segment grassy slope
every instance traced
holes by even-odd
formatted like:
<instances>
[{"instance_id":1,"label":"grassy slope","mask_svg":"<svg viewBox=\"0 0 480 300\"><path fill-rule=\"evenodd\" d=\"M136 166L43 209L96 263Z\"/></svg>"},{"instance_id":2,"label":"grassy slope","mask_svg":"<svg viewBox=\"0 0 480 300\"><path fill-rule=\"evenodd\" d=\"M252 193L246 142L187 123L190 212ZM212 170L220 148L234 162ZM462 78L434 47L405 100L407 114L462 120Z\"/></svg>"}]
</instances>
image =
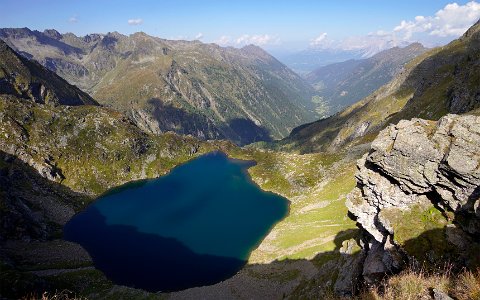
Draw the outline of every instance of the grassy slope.
<instances>
[{"instance_id":1,"label":"grassy slope","mask_svg":"<svg viewBox=\"0 0 480 300\"><path fill-rule=\"evenodd\" d=\"M304 155L249 149L239 153L229 153L234 157L255 160L258 164L248 170L252 178L262 189L272 191L288 198L291 202L289 215L275 226L268 236L251 255L248 263L265 263L281 259L310 259L320 252L332 251L335 247L334 239L339 232L355 228L355 223L347 217L347 209L344 204L346 195L355 185L354 175L355 171L354 159L343 154L329 154L317 153Z\"/></svg>"},{"instance_id":2,"label":"grassy slope","mask_svg":"<svg viewBox=\"0 0 480 300\"><path fill-rule=\"evenodd\" d=\"M5 153L20 153L42 166L48 160L62 171L64 178L61 183L75 191L95 196L104 192L108 189L128 181L144 178L160 176L179 163L212 149L208 143L201 143L190 137L180 137L173 134L167 134L156 136L145 134L121 114L113 110L92 106L65 107L67 106L51 107L35 104L8 96L0 96L1 125L0 130L0 143ZM191 153L192 149L197 149L198 153Z\"/></svg>"}]
</instances>

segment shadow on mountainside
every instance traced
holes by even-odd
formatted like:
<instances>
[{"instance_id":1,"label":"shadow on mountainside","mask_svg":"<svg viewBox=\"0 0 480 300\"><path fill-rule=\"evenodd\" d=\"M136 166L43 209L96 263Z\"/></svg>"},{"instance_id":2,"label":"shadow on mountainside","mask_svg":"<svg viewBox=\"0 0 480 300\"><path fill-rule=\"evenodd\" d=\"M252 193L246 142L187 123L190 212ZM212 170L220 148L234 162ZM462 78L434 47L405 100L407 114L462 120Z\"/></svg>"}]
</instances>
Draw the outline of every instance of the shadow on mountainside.
<instances>
[{"instance_id":1,"label":"shadow on mountainside","mask_svg":"<svg viewBox=\"0 0 480 300\"><path fill-rule=\"evenodd\" d=\"M55 286L40 277L20 271L23 264L31 262L35 263L36 259L29 250L22 246L12 248L10 244L18 242L23 245L31 243L46 243L62 233L62 227L74 214L85 206L92 199L87 196L75 192L59 183L51 181L41 176L36 170L13 155L0 151L0 294L0 298L19 298L33 292L39 294L46 290L55 290ZM71 257L73 261L77 257Z\"/></svg>"},{"instance_id":2,"label":"shadow on mountainside","mask_svg":"<svg viewBox=\"0 0 480 300\"><path fill-rule=\"evenodd\" d=\"M9 239L45 240L57 232L74 215L75 211L82 209L91 198L85 195L78 193L59 183L49 180L42 176L33 168L14 156L0 150L0 217L2 226L0 228L0 242ZM50 176L55 176L62 180L62 170L54 165L43 171L50 172Z\"/></svg>"},{"instance_id":3,"label":"shadow on mountainside","mask_svg":"<svg viewBox=\"0 0 480 300\"><path fill-rule=\"evenodd\" d=\"M244 145L256 142L263 141L269 142L273 140L270 138L270 133L266 128L256 125L252 120L243 118L236 118L228 121L228 125L230 129L234 131L236 135L238 135L240 139L240 145Z\"/></svg>"},{"instance_id":4,"label":"shadow on mountainside","mask_svg":"<svg viewBox=\"0 0 480 300\"><path fill-rule=\"evenodd\" d=\"M202 139L216 139L225 138L222 132L220 132L213 122L203 115L194 112L190 112L182 108L175 107L171 104L166 104L161 99L153 98L147 101L147 110L150 110L153 117L158 124L159 129L163 131L172 131L181 134L190 134Z\"/></svg>"},{"instance_id":5,"label":"shadow on mountainside","mask_svg":"<svg viewBox=\"0 0 480 300\"><path fill-rule=\"evenodd\" d=\"M166 104L161 99L153 98L147 101L148 106L147 110L152 111L150 113L158 124L159 129L163 131L173 131L180 134L190 134L202 139L228 139L239 145L244 145L260 141L271 141L270 132L266 129L257 125L251 120L244 118L236 118L223 123L216 124L203 114L188 111L183 108L174 107L172 104Z\"/></svg>"}]
</instances>

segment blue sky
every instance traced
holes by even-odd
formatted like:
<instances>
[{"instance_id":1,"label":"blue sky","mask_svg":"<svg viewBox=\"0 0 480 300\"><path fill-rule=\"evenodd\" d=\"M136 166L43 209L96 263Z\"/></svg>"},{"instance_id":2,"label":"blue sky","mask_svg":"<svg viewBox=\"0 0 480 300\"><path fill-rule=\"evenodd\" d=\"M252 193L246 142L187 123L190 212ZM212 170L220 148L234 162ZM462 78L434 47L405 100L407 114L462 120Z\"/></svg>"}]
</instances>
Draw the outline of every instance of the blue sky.
<instances>
[{"instance_id":1,"label":"blue sky","mask_svg":"<svg viewBox=\"0 0 480 300\"><path fill-rule=\"evenodd\" d=\"M349 47L369 35L378 43L377 39L414 41L418 40L432 44L442 44L457 37L460 32L480 17L480 2L468 1L445 1L441 0L391 1L380 0L294 1L257 1L173 0L165 1L99 0L0 0L0 27L26 27L39 30L54 28L61 32L72 32L78 35L116 31L126 34L142 31L152 35L170 39L199 39L205 42L215 42L225 45L240 46L247 43L254 43L267 48L300 49L310 47L341 47ZM444 20L436 15L441 10L451 13ZM424 16L425 20L416 20L416 16ZM464 17L466 12L470 13L468 19ZM401 29L402 20L406 26ZM431 34L437 28L437 34Z\"/></svg>"}]
</instances>

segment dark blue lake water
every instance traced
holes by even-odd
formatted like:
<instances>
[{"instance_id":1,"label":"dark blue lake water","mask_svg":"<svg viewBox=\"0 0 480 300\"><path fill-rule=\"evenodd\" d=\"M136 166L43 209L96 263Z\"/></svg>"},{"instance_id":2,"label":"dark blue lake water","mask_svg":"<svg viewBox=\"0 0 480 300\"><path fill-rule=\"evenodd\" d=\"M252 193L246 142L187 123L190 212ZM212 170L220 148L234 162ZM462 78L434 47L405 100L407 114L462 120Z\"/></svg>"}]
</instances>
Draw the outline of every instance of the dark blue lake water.
<instances>
[{"instance_id":1,"label":"dark blue lake water","mask_svg":"<svg viewBox=\"0 0 480 300\"><path fill-rule=\"evenodd\" d=\"M65 239L81 244L92 256L95 266L107 275L115 283L144 289L150 291L175 291L197 286L210 285L231 277L245 265L251 251L259 244L276 222L285 217L288 211L288 201L284 198L272 193L262 191L257 185L252 182L246 170L253 162L228 159L224 154L216 152L202 156L174 169L167 175L157 179L131 183L110 191L73 218L65 225L64 232Z\"/></svg>"}]
</instances>

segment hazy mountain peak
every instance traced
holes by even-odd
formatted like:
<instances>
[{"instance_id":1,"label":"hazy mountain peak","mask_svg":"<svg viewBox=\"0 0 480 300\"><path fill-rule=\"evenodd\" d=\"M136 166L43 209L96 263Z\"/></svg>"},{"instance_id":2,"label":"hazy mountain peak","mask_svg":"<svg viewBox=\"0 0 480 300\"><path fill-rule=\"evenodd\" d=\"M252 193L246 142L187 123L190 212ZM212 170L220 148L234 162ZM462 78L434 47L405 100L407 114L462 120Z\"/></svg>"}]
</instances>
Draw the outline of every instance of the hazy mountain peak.
<instances>
[{"instance_id":1,"label":"hazy mountain peak","mask_svg":"<svg viewBox=\"0 0 480 300\"><path fill-rule=\"evenodd\" d=\"M266 59L270 59L272 58L270 54L260 47L252 44L251 44L241 48L241 51L248 54L248 55L252 55L258 57Z\"/></svg>"},{"instance_id":2,"label":"hazy mountain peak","mask_svg":"<svg viewBox=\"0 0 480 300\"><path fill-rule=\"evenodd\" d=\"M141 37L144 38L151 38L153 37L149 35L142 31L138 32L136 32L130 35L130 37L137 38Z\"/></svg>"},{"instance_id":3,"label":"hazy mountain peak","mask_svg":"<svg viewBox=\"0 0 480 300\"><path fill-rule=\"evenodd\" d=\"M62 37L62 36L57 30L53 29L47 29L43 31L44 34L54 39L60 40Z\"/></svg>"}]
</instances>

